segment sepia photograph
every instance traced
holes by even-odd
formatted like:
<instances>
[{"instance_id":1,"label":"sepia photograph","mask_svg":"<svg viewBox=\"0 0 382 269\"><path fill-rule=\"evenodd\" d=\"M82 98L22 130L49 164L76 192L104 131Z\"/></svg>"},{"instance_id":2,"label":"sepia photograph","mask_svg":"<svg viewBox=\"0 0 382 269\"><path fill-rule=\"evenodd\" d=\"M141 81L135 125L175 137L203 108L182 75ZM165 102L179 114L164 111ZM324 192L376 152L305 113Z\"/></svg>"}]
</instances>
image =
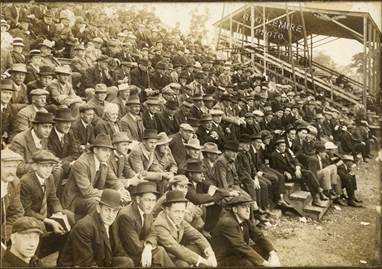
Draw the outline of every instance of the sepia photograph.
<instances>
[{"instance_id":1,"label":"sepia photograph","mask_svg":"<svg viewBox=\"0 0 382 269\"><path fill-rule=\"evenodd\" d=\"M33 1L1 1L1 247L0 268L47 267L178 268L201 267L335 267L382 268L382 91L381 74L382 2L378 1L160 2L54 2Z\"/></svg>"}]
</instances>

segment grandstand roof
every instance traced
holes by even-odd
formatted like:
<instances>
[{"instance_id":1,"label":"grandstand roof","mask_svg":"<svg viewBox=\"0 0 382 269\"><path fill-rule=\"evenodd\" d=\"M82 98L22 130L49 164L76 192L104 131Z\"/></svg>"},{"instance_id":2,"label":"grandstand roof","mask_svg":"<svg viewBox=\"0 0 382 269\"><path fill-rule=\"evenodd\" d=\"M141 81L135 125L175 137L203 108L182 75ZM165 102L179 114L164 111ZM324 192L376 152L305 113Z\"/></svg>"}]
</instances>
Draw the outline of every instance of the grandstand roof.
<instances>
[{"instance_id":1,"label":"grandstand roof","mask_svg":"<svg viewBox=\"0 0 382 269\"><path fill-rule=\"evenodd\" d=\"M303 13L308 37L310 34L336 37L341 38L355 39L361 42L363 33L363 18L366 17L378 34L381 35L380 30L368 12L344 11L333 10L313 8L302 6L300 7L288 5L288 11L290 18L290 23L294 25L292 32L292 42L296 42L304 37L301 18L301 9ZM265 8L266 20L275 20L271 23L267 24L267 31L272 33L267 38L272 43L285 44L288 40L288 31L286 25L286 16L279 17L286 14L286 5L281 3L268 4L260 3L251 3L243 6L215 23L214 25L225 30L230 31L231 26L229 21L232 15L232 32L241 33L251 37L251 6L254 6L254 25L255 29L254 36L261 39L263 38L263 34L261 30L263 29L263 8Z\"/></svg>"}]
</instances>

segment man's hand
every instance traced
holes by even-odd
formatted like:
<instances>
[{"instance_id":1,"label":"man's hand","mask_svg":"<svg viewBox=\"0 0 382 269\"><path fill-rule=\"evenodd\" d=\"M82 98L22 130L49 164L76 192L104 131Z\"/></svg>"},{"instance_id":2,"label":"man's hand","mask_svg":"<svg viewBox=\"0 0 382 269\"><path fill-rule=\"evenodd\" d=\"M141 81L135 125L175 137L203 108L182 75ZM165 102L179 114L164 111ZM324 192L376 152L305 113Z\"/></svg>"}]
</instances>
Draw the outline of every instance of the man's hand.
<instances>
[{"instance_id":1,"label":"man's hand","mask_svg":"<svg viewBox=\"0 0 382 269\"><path fill-rule=\"evenodd\" d=\"M258 171L256 175L261 177L261 175L262 177L264 173L262 171Z\"/></svg>"},{"instance_id":2,"label":"man's hand","mask_svg":"<svg viewBox=\"0 0 382 269\"><path fill-rule=\"evenodd\" d=\"M217 265L217 261L215 255L215 254L212 249L213 248L206 248L204 252L207 257L207 263L208 263L207 265L211 267L216 267Z\"/></svg>"},{"instance_id":3,"label":"man's hand","mask_svg":"<svg viewBox=\"0 0 382 269\"><path fill-rule=\"evenodd\" d=\"M278 267L281 266L281 265L278 255L275 251L271 251L269 256L268 261L270 265L270 266L274 267Z\"/></svg>"},{"instance_id":4,"label":"man's hand","mask_svg":"<svg viewBox=\"0 0 382 269\"><path fill-rule=\"evenodd\" d=\"M199 267L204 267L208 265L208 261L201 256L199 256L196 266Z\"/></svg>"},{"instance_id":5,"label":"man's hand","mask_svg":"<svg viewBox=\"0 0 382 269\"><path fill-rule=\"evenodd\" d=\"M143 250L141 258L141 263L142 267L151 267L152 261L152 245L150 244L146 244Z\"/></svg>"},{"instance_id":6,"label":"man's hand","mask_svg":"<svg viewBox=\"0 0 382 269\"><path fill-rule=\"evenodd\" d=\"M231 190L230 192L229 190L229 195L233 197L236 197L240 195L239 191L235 190Z\"/></svg>"},{"instance_id":7,"label":"man's hand","mask_svg":"<svg viewBox=\"0 0 382 269\"><path fill-rule=\"evenodd\" d=\"M295 171L296 176L298 179L302 178L301 168L298 166L296 168L296 173Z\"/></svg>"},{"instance_id":8,"label":"man's hand","mask_svg":"<svg viewBox=\"0 0 382 269\"><path fill-rule=\"evenodd\" d=\"M65 229L61 226L61 224L56 221L52 219L47 218L43 221L52 227L54 233L59 234L63 234L65 233Z\"/></svg>"},{"instance_id":9,"label":"man's hand","mask_svg":"<svg viewBox=\"0 0 382 269\"><path fill-rule=\"evenodd\" d=\"M292 179L292 175L288 172L284 172L284 175L288 178L286 179L291 180Z\"/></svg>"}]
</instances>

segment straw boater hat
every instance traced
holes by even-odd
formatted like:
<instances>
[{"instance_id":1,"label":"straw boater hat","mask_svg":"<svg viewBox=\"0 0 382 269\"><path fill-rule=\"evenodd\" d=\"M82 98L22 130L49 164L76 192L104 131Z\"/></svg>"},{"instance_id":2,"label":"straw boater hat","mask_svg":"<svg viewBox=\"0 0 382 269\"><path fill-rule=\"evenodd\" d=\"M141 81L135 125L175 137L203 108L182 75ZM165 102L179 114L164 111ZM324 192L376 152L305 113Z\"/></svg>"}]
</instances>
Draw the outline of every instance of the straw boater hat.
<instances>
[{"instance_id":1,"label":"straw boater hat","mask_svg":"<svg viewBox=\"0 0 382 269\"><path fill-rule=\"evenodd\" d=\"M217 154L219 154L223 153L218 149L218 147L215 143L211 142L207 142L202 146L204 147L200 150L203 152Z\"/></svg>"},{"instance_id":2,"label":"straw boater hat","mask_svg":"<svg viewBox=\"0 0 382 269\"><path fill-rule=\"evenodd\" d=\"M169 138L165 132L162 132L158 134L158 138L157 145L162 145L170 143L172 140L172 138Z\"/></svg>"},{"instance_id":3,"label":"straw boater hat","mask_svg":"<svg viewBox=\"0 0 382 269\"><path fill-rule=\"evenodd\" d=\"M191 139L188 141L189 142L185 144L185 147L193 148L194 149L201 150L202 148L200 144L200 143L199 139Z\"/></svg>"}]
</instances>

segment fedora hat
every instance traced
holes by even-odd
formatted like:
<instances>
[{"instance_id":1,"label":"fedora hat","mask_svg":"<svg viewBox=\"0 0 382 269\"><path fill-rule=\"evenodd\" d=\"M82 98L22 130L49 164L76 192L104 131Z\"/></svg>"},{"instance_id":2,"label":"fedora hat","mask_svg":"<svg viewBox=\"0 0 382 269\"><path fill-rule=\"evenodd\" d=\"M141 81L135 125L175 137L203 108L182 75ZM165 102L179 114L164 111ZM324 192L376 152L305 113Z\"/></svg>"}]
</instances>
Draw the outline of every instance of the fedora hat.
<instances>
[{"instance_id":1,"label":"fedora hat","mask_svg":"<svg viewBox=\"0 0 382 269\"><path fill-rule=\"evenodd\" d=\"M341 156L341 160L346 161L356 162L355 161L355 160L353 156L351 155L350 155L345 154Z\"/></svg>"},{"instance_id":2,"label":"fedora hat","mask_svg":"<svg viewBox=\"0 0 382 269\"><path fill-rule=\"evenodd\" d=\"M107 87L106 85L102 83L99 83L95 85L95 93L107 93Z\"/></svg>"},{"instance_id":3,"label":"fedora hat","mask_svg":"<svg viewBox=\"0 0 382 269\"><path fill-rule=\"evenodd\" d=\"M85 103L85 104L80 105L79 110L79 112L84 112L88 110L94 110L94 111L96 110L95 106L91 105Z\"/></svg>"},{"instance_id":4,"label":"fedora hat","mask_svg":"<svg viewBox=\"0 0 382 269\"><path fill-rule=\"evenodd\" d=\"M40 66L38 74L41 76L52 76L56 73L54 73L54 69L51 66L45 65L41 66Z\"/></svg>"},{"instance_id":5,"label":"fedora hat","mask_svg":"<svg viewBox=\"0 0 382 269\"><path fill-rule=\"evenodd\" d=\"M181 191L169 191L166 193L166 197L163 203L164 206L169 205L173 203L186 203L189 201L185 198L185 194Z\"/></svg>"},{"instance_id":6,"label":"fedora hat","mask_svg":"<svg viewBox=\"0 0 382 269\"><path fill-rule=\"evenodd\" d=\"M13 83L11 79L1 79L1 90L9 90L14 91L17 89L13 88Z\"/></svg>"},{"instance_id":7,"label":"fedora hat","mask_svg":"<svg viewBox=\"0 0 382 269\"><path fill-rule=\"evenodd\" d=\"M140 105L140 100L138 95L133 95L129 96L129 97L126 102L126 105Z\"/></svg>"},{"instance_id":8,"label":"fedora hat","mask_svg":"<svg viewBox=\"0 0 382 269\"><path fill-rule=\"evenodd\" d=\"M101 133L102 134L98 134L94 141L92 145L90 145L90 149L94 147L100 147L112 149L116 149L113 146L109 135L108 135Z\"/></svg>"},{"instance_id":9,"label":"fedora hat","mask_svg":"<svg viewBox=\"0 0 382 269\"><path fill-rule=\"evenodd\" d=\"M128 136L127 132L119 132L115 133L112 137L112 143L114 144L124 142L132 142L132 141Z\"/></svg>"},{"instance_id":10,"label":"fedora hat","mask_svg":"<svg viewBox=\"0 0 382 269\"><path fill-rule=\"evenodd\" d=\"M67 122L76 120L72 116L71 110L68 108L58 108L56 111L54 120L57 121L62 121Z\"/></svg>"},{"instance_id":11,"label":"fedora hat","mask_svg":"<svg viewBox=\"0 0 382 269\"><path fill-rule=\"evenodd\" d=\"M194 130L190 124L186 123L181 123L179 127L183 130L190 131L190 132L194 132Z\"/></svg>"},{"instance_id":12,"label":"fedora hat","mask_svg":"<svg viewBox=\"0 0 382 269\"><path fill-rule=\"evenodd\" d=\"M239 143L251 143L252 140L250 135L245 133L244 133L240 135L239 138Z\"/></svg>"},{"instance_id":13,"label":"fedora hat","mask_svg":"<svg viewBox=\"0 0 382 269\"><path fill-rule=\"evenodd\" d=\"M201 150L202 148L200 144L200 143L199 139L194 138L190 138L192 139L189 139L188 143L184 144L185 147L193 148L194 149Z\"/></svg>"},{"instance_id":14,"label":"fedora hat","mask_svg":"<svg viewBox=\"0 0 382 269\"><path fill-rule=\"evenodd\" d=\"M284 138L280 138L275 141L275 145L278 145L282 143L286 143L286 140Z\"/></svg>"},{"instance_id":15,"label":"fedora hat","mask_svg":"<svg viewBox=\"0 0 382 269\"><path fill-rule=\"evenodd\" d=\"M153 193L157 195L159 195L156 184L152 182L142 182L138 184L134 193L134 195L140 195L146 193Z\"/></svg>"},{"instance_id":16,"label":"fedora hat","mask_svg":"<svg viewBox=\"0 0 382 269\"><path fill-rule=\"evenodd\" d=\"M43 42L39 44L41 48L41 46L44 46L51 49L54 47L55 43L55 41L51 41L47 39L43 40Z\"/></svg>"},{"instance_id":17,"label":"fedora hat","mask_svg":"<svg viewBox=\"0 0 382 269\"><path fill-rule=\"evenodd\" d=\"M10 72L17 72L24 73L28 73L26 65L21 63L15 63L17 64L13 64L10 70Z\"/></svg>"},{"instance_id":18,"label":"fedora hat","mask_svg":"<svg viewBox=\"0 0 382 269\"><path fill-rule=\"evenodd\" d=\"M223 147L224 150L228 150L236 152L240 151L239 150L239 142L236 140L230 140L226 141Z\"/></svg>"},{"instance_id":19,"label":"fedora hat","mask_svg":"<svg viewBox=\"0 0 382 269\"><path fill-rule=\"evenodd\" d=\"M264 117L264 113L262 111L258 110L254 110L253 113L254 115L260 117Z\"/></svg>"},{"instance_id":20,"label":"fedora hat","mask_svg":"<svg viewBox=\"0 0 382 269\"><path fill-rule=\"evenodd\" d=\"M200 150L203 152L218 154L221 154L222 153L218 148L217 144L216 144L212 142L207 142L202 146L204 147Z\"/></svg>"},{"instance_id":21,"label":"fedora hat","mask_svg":"<svg viewBox=\"0 0 382 269\"><path fill-rule=\"evenodd\" d=\"M160 102L158 98L156 97L148 97L146 101L145 100L144 104L149 105L160 105Z\"/></svg>"},{"instance_id":22,"label":"fedora hat","mask_svg":"<svg viewBox=\"0 0 382 269\"><path fill-rule=\"evenodd\" d=\"M55 72L55 73L60 74L72 75L71 69L69 65L63 65L65 66L60 66L56 67Z\"/></svg>"},{"instance_id":23,"label":"fedora hat","mask_svg":"<svg viewBox=\"0 0 382 269\"><path fill-rule=\"evenodd\" d=\"M124 84L119 84L118 87L118 92L122 91L129 90L129 84L127 83L122 83Z\"/></svg>"},{"instance_id":24,"label":"fedora hat","mask_svg":"<svg viewBox=\"0 0 382 269\"><path fill-rule=\"evenodd\" d=\"M1 162L19 162L24 161L23 157L17 153L13 151L8 148L4 148L6 149L1 150Z\"/></svg>"},{"instance_id":25,"label":"fedora hat","mask_svg":"<svg viewBox=\"0 0 382 269\"><path fill-rule=\"evenodd\" d=\"M113 208L121 208L121 194L117 191L113 189L104 189L102 192L101 198L99 201L99 203L107 206Z\"/></svg>"},{"instance_id":26,"label":"fedora hat","mask_svg":"<svg viewBox=\"0 0 382 269\"><path fill-rule=\"evenodd\" d=\"M196 118L188 118L187 121L188 124L193 127L199 127L200 125L200 120Z\"/></svg>"},{"instance_id":27,"label":"fedora hat","mask_svg":"<svg viewBox=\"0 0 382 269\"><path fill-rule=\"evenodd\" d=\"M172 138L169 138L165 132L162 132L158 134L158 138L157 145L162 145L170 143L172 140Z\"/></svg>"},{"instance_id":28,"label":"fedora hat","mask_svg":"<svg viewBox=\"0 0 382 269\"><path fill-rule=\"evenodd\" d=\"M224 111L223 111L219 109L211 109L210 111L210 115L213 116L220 116L224 115Z\"/></svg>"},{"instance_id":29,"label":"fedora hat","mask_svg":"<svg viewBox=\"0 0 382 269\"><path fill-rule=\"evenodd\" d=\"M203 114L200 120L200 122L207 122L212 121L212 116L209 114Z\"/></svg>"},{"instance_id":30,"label":"fedora hat","mask_svg":"<svg viewBox=\"0 0 382 269\"><path fill-rule=\"evenodd\" d=\"M46 112L37 111L35 116L33 120L32 119L32 123L40 124L47 123L54 123L54 118L53 114Z\"/></svg>"},{"instance_id":31,"label":"fedora hat","mask_svg":"<svg viewBox=\"0 0 382 269\"><path fill-rule=\"evenodd\" d=\"M159 137L158 138L158 133L156 129L145 129L143 133L143 139L158 139Z\"/></svg>"},{"instance_id":32,"label":"fedora hat","mask_svg":"<svg viewBox=\"0 0 382 269\"><path fill-rule=\"evenodd\" d=\"M186 164L186 168L183 170L186 172L199 173L203 173L203 169L202 162L200 161L188 161Z\"/></svg>"},{"instance_id":33,"label":"fedora hat","mask_svg":"<svg viewBox=\"0 0 382 269\"><path fill-rule=\"evenodd\" d=\"M33 162L38 163L46 163L55 164L59 162L60 160L51 152L47 150L41 149L43 150L38 150L33 153L32 158Z\"/></svg>"}]
</instances>

